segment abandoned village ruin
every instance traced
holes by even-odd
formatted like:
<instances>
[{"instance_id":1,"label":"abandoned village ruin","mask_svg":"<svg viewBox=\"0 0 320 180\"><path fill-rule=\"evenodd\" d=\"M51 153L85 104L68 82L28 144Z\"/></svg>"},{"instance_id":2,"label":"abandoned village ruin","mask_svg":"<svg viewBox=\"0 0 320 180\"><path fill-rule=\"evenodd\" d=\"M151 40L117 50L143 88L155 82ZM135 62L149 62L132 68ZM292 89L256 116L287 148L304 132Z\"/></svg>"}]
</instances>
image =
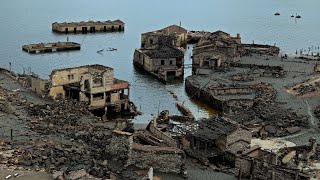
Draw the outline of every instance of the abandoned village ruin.
<instances>
[{"instance_id":1,"label":"abandoned village ruin","mask_svg":"<svg viewBox=\"0 0 320 180\"><path fill-rule=\"evenodd\" d=\"M157 110L144 128L135 128L135 118L144 113L130 98L135 83L115 78L114 68L98 64L92 64L54 69L47 80L34 73L15 73L11 69L1 68L0 106L1 122L20 129L16 131L11 128L5 130L11 133L4 135L0 142L0 164L6 167L13 166L50 173L53 179L84 179L88 178L111 179L160 179L154 173L165 173L188 179L190 170L196 163L209 170L232 175L237 178L284 180L288 179L303 180L320 178L320 146L317 139L312 135L320 131L316 119L320 118L319 92L320 88L320 74L319 55L290 57L280 52L280 48L275 45L245 43L239 33L234 36L220 30L215 32L197 31L188 31L179 24L141 34L140 48L134 49L132 58L127 63L144 72L160 81L162 86L172 83L177 78L190 98L205 103L218 113L208 118L196 118L193 113L175 92L168 90L174 100L178 113L171 109L161 109L160 102ZM65 34L72 33L119 32L124 31L125 24L122 20L109 21L100 21L51 23L52 31ZM36 53L77 50L86 45L72 42L65 42L31 44L22 46L23 50L29 53ZM184 59L188 48L192 48L190 76L185 73L188 66ZM305 136L303 142L292 142L292 137L301 136L307 134L313 137Z\"/></svg>"}]
</instances>

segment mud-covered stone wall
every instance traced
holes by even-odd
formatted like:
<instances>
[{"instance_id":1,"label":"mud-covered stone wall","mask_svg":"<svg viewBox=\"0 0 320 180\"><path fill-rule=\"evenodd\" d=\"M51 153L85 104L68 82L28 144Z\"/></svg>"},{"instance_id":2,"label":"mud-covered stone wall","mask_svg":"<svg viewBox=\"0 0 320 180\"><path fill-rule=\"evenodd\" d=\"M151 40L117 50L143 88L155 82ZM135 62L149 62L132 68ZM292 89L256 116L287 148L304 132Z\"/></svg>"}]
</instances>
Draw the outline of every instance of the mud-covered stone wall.
<instances>
[{"instance_id":1,"label":"mud-covered stone wall","mask_svg":"<svg viewBox=\"0 0 320 180\"><path fill-rule=\"evenodd\" d=\"M142 169L148 169L152 166L155 171L165 172L182 173L185 171L186 157L183 151L179 149L170 147L145 146L143 145L134 144L133 147L130 159L127 163L133 165Z\"/></svg>"},{"instance_id":2,"label":"mud-covered stone wall","mask_svg":"<svg viewBox=\"0 0 320 180\"><path fill-rule=\"evenodd\" d=\"M223 101L220 100L215 98L214 97L209 91L203 90L199 90L199 88L194 86L190 81L188 78L186 78L185 83L185 89L188 94L192 96L194 95L194 98L196 98L218 110L222 110L223 105Z\"/></svg>"},{"instance_id":3,"label":"mud-covered stone wall","mask_svg":"<svg viewBox=\"0 0 320 180\"><path fill-rule=\"evenodd\" d=\"M244 178L248 178L251 176L252 179L256 179L267 180L271 179L282 180L307 180L311 178L309 175L304 173L297 170L292 170L282 167L278 165L272 165L268 163L259 160L253 159L248 158L250 157L239 157L236 159L235 168L235 176L239 177L237 176L241 175L243 179Z\"/></svg>"}]
</instances>

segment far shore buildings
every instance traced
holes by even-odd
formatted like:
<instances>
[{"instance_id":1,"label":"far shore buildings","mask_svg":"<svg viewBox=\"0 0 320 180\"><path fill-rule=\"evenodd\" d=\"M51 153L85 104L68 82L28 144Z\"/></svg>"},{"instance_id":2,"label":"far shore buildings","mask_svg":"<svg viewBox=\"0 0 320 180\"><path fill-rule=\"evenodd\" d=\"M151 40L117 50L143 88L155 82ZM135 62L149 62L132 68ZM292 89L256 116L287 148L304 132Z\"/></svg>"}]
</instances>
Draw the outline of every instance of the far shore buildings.
<instances>
[{"instance_id":1,"label":"far shore buildings","mask_svg":"<svg viewBox=\"0 0 320 180\"><path fill-rule=\"evenodd\" d=\"M88 65L70 68L60 69L53 70L50 76L50 81L47 82L48 86L43 81L38 78L31 79L31 89L35 91L36 93L41 94L40 92L47 92L50 97L54 99L59 98L68 98L84 102L87 102L90 110L96 111L103 115L109 112L134 112L135 108L133 103L129 100L130 94L130 87L128 82L126 81L114 78L113 69L102 65ZM47 91L42 90L47 86Z\"/></svg>"},{"instance_id":2,"label":"far shore buildings","mask_svg":"<svg viewBox=\"0 0 320 180\"><path fill-rule=\"evenodd\" d=\"M184 51L182 47L187 44L187 30L179 26L175 25L172 25L167 27L160 30L144 33L141 36L141 49L135 49L133 61L135 66L140 68L148 72L163 82L167 82L172 77L182 79L184 74Z\"/></svg>"},{"instance_id":3,"label":"far shore buildings","mask_svg":"<svg viewBox=\"0 0 320 180\"><path fill-rule=\"evenodd\" d=\"M80 44L74 42L70 42L69 41L65 42L60 42L46 43L32 44L24 45L22 46L22 50L27 52L30 53L43 53L52 52L67 51L76 50L80 50L81 46Z\"/></svg>"},{"instance_id":4,"label":"far shore buildings","mask_svg":"<svg viewBox=\"0 0 320 180\"><path fill-rule=\"evenodd\" d=\"M125 23L120 20L111 21L109 20L107 21L93 21L83 22L85 21L79 22L68 22L70 23L65 22L61 23L56 22L52 23L52 31L62 33L86 33L91 32L89 33L100 32L109 32L124 31L124 29Z\"/></svg>"}]
</instances>

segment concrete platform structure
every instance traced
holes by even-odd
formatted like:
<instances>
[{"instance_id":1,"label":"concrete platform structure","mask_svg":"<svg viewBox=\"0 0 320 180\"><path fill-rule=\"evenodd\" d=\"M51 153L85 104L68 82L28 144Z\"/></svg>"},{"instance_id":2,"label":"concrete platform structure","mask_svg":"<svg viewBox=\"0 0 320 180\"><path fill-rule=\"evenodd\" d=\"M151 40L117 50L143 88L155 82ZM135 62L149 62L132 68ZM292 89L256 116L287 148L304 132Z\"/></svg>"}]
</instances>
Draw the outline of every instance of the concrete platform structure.
<instances>
[{"instance_id":1,"label":"concrete platform structure","mask_svg":"<svg viewBox=\"0 0 320 180\"><path fill-rule=\"evenodd\" d=\"M43 44L45 43L34 44L24 45L22 46L22 50L27 52L30 53L43 53L52 52L63 51L80 50L81 46L80 44L73 42L52 42L54 43L49 43Z\"/></svg>"},{"instance_id":2,"label":"concrete platform structure","mask_svg":"<svg viewBox=\"0 0 320 180\"><path fill-rule=\"evenodd\" d=\"M68 23L66 22L60 23L56 22L52 23L52 31L60 33L88 33L88 32L92 33L97 32L109 32L124 31L124 27L125 23L118 19L118 20L113 21L107 20L109 21L93 21L83 22L85 21L77 22L72 22Z\"/></svg>"}]
</instances>

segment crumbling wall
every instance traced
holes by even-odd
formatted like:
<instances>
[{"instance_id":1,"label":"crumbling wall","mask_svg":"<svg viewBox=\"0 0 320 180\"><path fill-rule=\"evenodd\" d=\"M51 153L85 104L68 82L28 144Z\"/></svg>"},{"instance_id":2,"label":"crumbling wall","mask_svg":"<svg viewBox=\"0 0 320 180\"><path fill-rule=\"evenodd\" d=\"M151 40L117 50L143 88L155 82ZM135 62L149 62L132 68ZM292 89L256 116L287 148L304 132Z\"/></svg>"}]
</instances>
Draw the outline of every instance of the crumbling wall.
<instances>
[{"instance_id":1,"label":"crumbling wall","mask_svg":"<svg viewBox=\"0 0 320 180\"><path fill-rule=\"evenodd\" d=\"M145 146L137 144L133 144L133 147L131 157L128 163L133 165L142 169L148 169L152 166L155 171L166 172L181 173L185 171L186 157L183 151L179 149L170 147Z\"/></svg>"},{"instance_id":2,"label":"crumbling wall","mask_svg":"<svg viewBox=\"0 0 320 180\"><path fill-rule=\"evenodd\" d=\"M187 78L186 77L185 84L185 88L186 92L190 95L194 95L197 91L198 92L197 95L193 96L199 99L205 103L206 103L214 108L218 110L222 110L223 105L223 101L220 100L215 98L213 94L205 89L199 90L199 87L194 86L192 82Z\"/></svg>"},{"instance_id":3,"label":"crumbling wall","mask_svg":"<svg viewBox=\"0 0 320 180\"><path fill-rule=\"evenodd\" d=\"M221 87L214 88L210 88L210 89L214 94L215 95L226 95L243 94L250 94L254 93L254 89L249 86L243 86L241 87L229 87L219 88Z\"/></svg>"},{"instance_id":4,"label":"crumbling wall","mask_svg":"<svg viewBox=\"0 0 320 180\"><path fill-rule=\"evenodd\" d=\"M273 165L266 162L251 158L242 156L238 156L236 160L235 167L235 176L237 176L237 178L240 174L242 178L248 178L266 180L272 179L283 180L309 180L312 176L306 173L300 172L299 170L286 168L279 165Z\"/></svg>"},{"instance_id":5,"label":"crumbling wall","mask_svg":"<svg viewBox=\"0 0 320 180\"><path fill-rule=\"evenodd\" d=\"M252 99L230 99L232 100L225 101L223 108L224 112L233 112L238 111L247 110L253 107L254 103L254 100Z\"/></svg>"},{"instance_id":6,"label":"crumbling wall","mask_svg":"<svg viewBox=\"0 0 320 180\"><path fill-rule=\"evenodd\" d=\"M250 146L252 137L252 135L251 131L248 130L241 127L234 132L228 136L227 137L227 143L229 147L231 152L236 153L239 151L241 151L245 150L247 146Z\"/></svg>"},{"instance_id":7,"label":"crumbling wall","mask_svg":"<svg viewBox=\"0 0 320 180\"><path fill-rule=\"evenodd\" d=\"M161 131L156 127L156 120L152 120L154 121L151 121L149 126L147 127L149 127L149 131L153 134L158 138L162 140L167 144L172 147L177 147L177 144L175 140L168 135Z\"/></svg>"},{"instance_id":8,"label":"crumbling wall","mask_svg":"<svg viewBox=\"0 0 320 180\"><path fill-rule=\"evenodd\" d=\"M262 72L258 75L261 77L283 77L285 75L283 67L279 66L262 65L252 64L234 63L229 64L234 67L244 68L255 69L260 69L267 70Z\"/></svg>"},{"instance_id":9,"label":"crumbling wall","mask_svg":"<svg viewBox=\"0 0 320 180\"><path fill-rule=\"evenodd\" d=\"M115 133L109 141L110 142L106 147L105 152L114 158L115 158L118 160L125 162L127 162L127 161L131 155L132 149L133 140L133 136L127 135L117 135Z\"/></svg>"},{"instance_id":10,"label":"crumbling wall","mask_svg":"<svg viewBox=\"0 0 320 180\"><path fill-rule=\"evenodd\" d=\"M31 77L31 90L35 92L37 94L41 95L45 94L46 88L46 84L49 82L46 80L44 80L40 78L36 77Z\"/></svg>"}]
</instances>

